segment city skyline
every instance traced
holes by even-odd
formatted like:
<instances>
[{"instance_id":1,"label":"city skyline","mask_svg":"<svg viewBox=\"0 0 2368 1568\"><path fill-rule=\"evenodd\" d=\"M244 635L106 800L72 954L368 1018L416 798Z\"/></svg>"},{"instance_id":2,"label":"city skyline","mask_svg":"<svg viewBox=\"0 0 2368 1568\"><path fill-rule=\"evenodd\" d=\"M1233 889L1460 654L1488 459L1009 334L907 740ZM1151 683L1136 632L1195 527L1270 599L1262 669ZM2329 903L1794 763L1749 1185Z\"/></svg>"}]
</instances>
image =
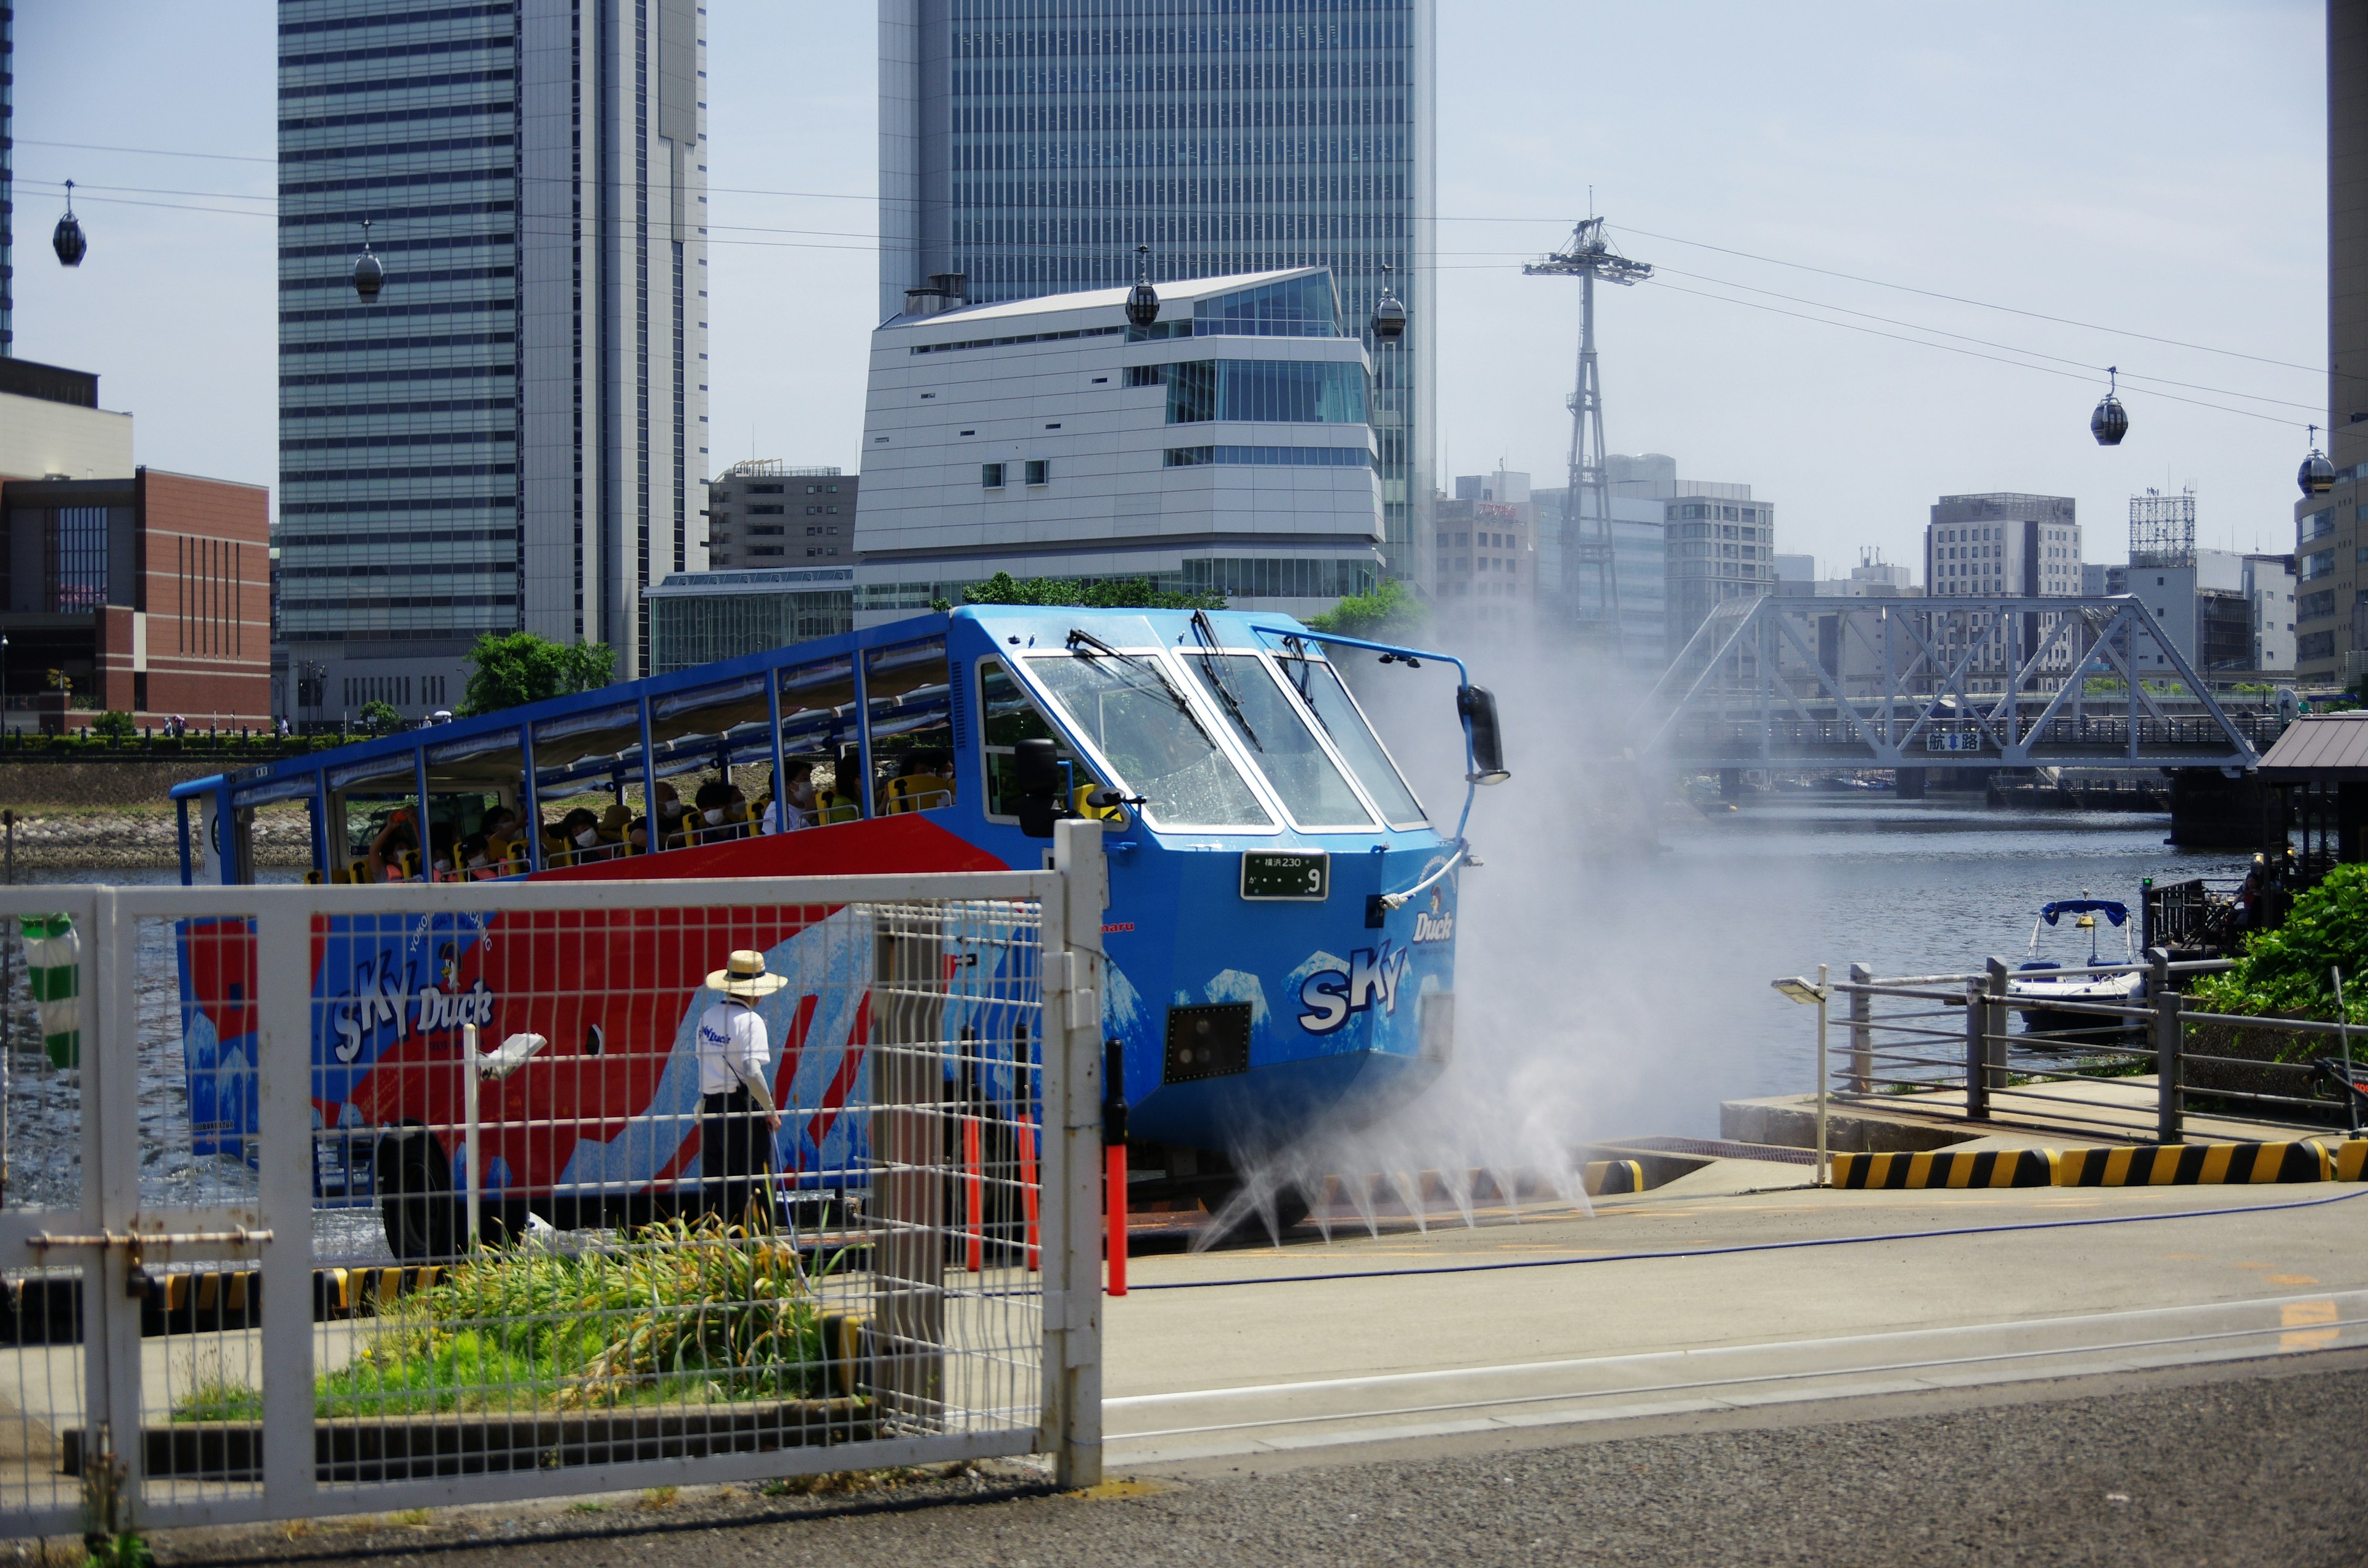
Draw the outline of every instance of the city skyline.
<instances>
[{"instance_id":1,"label":"city skyline","mask_svg":"<svg viewBox=\"0 0 2368 1568\"><path fill-rule=\"evenodd\" d=\"M1546 62L1582 25L1546 9L1508 14L1538 45L1509 64L1490 30L1445 25L1440 40L1440 482L1496 466L1559 472L1577 301L1517 272L1583 211L1589 179L1622 247L1662 269L1655 282L1606 301L1602 335L1611 449L1671 452L1685 471L1748 482L1789 499L1780 548L1847 562L1864 545L1905 560L1935 495L1999 489L2071 494L2105 519L2144 487L2197 485L2207 544L2289 549L2288 477L2324 402L2324 377L1951 304L1698 249L1684 239L2315 367L2324 362L2324 147L2320 18L2315 6L2002 10L1971 28L1856 7L1826 7L1803 39L1777 39L1746 9L1704 6L1676 18L1598 17L1593 48L1652 62L1689 37L1684 113L1647 72L1606 74L1588 105L1541 112L1565 83ZM271 165L56 149L56 140L268 158L272 108L268 9L233 7L205 28L101 4L17 18L18 237L44 234L71 176L94 254L74 274L18 245L18 352L103 372L113 404L139 409L158 461L270 480L269 356L269 219L185 210L242 206L211 191L269 196ZM869 301L876 291L876 31L872 17L717 17L714 319L715 469L749 455L855 467ZM2170 402L2165 394L2230 403L2221 392L2123 383L2134 434L2112 453L2088 441L2085 411L2101 390L2078 367L2094 363L2284 399L2268 422ZM1824 327L1775 312L1822 313L1782 294L1950 331L2078 360L2062 377L1873 335L1906 331L1863 316ZM832 62L803 94L765 86L787 60ZM2206 282L2184 237L2200 221L2218 242ZM2117 529L2091 528L2091 552L2113 556Z\"/></svg>"}]
</instances>

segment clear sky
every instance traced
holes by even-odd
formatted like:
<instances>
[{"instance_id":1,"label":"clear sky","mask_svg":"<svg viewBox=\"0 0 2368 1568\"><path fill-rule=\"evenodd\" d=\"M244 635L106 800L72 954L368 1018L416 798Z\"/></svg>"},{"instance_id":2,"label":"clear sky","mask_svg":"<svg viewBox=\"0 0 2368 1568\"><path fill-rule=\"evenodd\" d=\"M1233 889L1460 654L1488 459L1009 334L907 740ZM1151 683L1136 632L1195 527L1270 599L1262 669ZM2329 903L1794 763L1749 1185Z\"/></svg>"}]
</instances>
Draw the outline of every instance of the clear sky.
<instances>
[{"instance_id":1,"label":"clear sky","mask_svg":"<svg viewBox=\"0 0 2368 1568\"><path fill-rule=\"evenodd\" d=\"M1583 5L1444 0L1440 37L1440 269L1422 307L1439 312L1442 476L1508 463L1557 484L1566 460L1577 285L1519 275L1596 199L1624 251L1663 268L1656 280L1599 301L1611 448L1671 453L1686 476L1748 483L1778 506L1780 548L1845 566L1863 545L1913 560L1927 506L1938 494L2019 489L2077 496L2091 560L2121 559L2131 491L2193 484L2206 544L2290 549L2293 472L2326 403L2323 11L2301 0L2003 0L1980 7L1876 3ZM158 466L274 483L273 8L258 0L19 0L17 16L17 352L100 373L103 403L136 412L140 460ZM855 468L875 278L876 37L871 8L715 0L710 16L713 464L752 455ZM2097 449L2085 429L2107 362L2157 381L2123 382L2134 430L2119 450ZM79 181L90 258L67 273L46 252L63 177ZM2042 320L1804 270L1812 267L2067 320Z\"/></svg>"}]
</instances>

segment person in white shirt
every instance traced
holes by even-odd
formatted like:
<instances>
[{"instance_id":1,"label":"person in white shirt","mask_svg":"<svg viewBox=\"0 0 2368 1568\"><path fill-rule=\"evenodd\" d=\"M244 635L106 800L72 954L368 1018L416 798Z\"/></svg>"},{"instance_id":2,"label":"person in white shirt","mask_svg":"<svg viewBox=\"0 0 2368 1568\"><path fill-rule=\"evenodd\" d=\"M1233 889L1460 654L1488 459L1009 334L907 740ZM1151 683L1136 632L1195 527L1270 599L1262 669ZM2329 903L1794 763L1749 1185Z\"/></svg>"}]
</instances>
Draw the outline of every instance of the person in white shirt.
<instances>
[{"instance_id":1,"label":"person in white shirt","mask_svg":"<svg viewBox=\"0 0 2368 1568\"><path fill-rule=\"evenodd\" d=\"M757 1000L787 986L786 978L766 972L762 953L745 949L733 951L725 968L708 974L705 984L724 995L702 1014L696 1033L700 1097L700 1163L702 1207L732 1222L745 1219L758 1180L771 1167L772 1132L780 1129L781 1118L770 1094L771 1055L767 1027L757 1010ZM756 1124L760 1114L769 1131L760 1134Z\"/></svg>"},{"instance_id":2,"label":"person in white shirt","mask_svg":"<svg viewBox=\"0 0 2368 1568\"><path fill-rule=\"evenodd\" d=\"M812 780L812 764L804 761L793 761L786 764L787 786L785 791L776 791L776 798L767 805L760 826L761 833L768 835L780 831L795 831L814 825L815 802ZM782 815L784 797L787 803L786 818Z\"/></svg>"}]
</instances>

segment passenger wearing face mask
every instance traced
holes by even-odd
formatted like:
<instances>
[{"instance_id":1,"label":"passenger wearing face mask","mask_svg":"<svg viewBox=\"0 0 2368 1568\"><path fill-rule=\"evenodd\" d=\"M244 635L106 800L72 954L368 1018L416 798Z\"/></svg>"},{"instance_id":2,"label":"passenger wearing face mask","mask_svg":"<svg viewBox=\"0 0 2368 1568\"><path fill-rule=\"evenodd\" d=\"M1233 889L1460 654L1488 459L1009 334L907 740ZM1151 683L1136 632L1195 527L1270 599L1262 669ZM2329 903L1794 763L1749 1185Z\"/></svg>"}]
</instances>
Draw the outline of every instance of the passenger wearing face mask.
<instances>
[{"instance_id":1,"label":"passenger wearing face mask","mask_svg":"<svg viewBox=\"0 0 2368 1568\"><path fill-rule=\"evenodd\" d=\"M687 841L684 836L685 808L674 786L669 782L661 781L656 785L655 793L660 847L677 847Z\"/></svg>"},{"instance_id":2,"label":"passenger wearing face mask","mask_svg":"<svg viewBox=\"0 0 2368 1568\"><path fill-rule=\"evenodd\" d=\"M730 800L734 791L726 780L719 778L702 783L694 795L693 807L695 817L693 831L696 842L702 844L720 842L730 836L728 829Z\"/></svg>"},{"instance_id":3,"label":"passenger wearing face mask","mask_svg":"<svg viewBox=\"0 0 2368 1568\"><path fill-rule=\"evenodd\" d=\"M579 807L567 812L559 825L559 835L565 846L563 864L585 864L598 858L601 845L598 828L599 820L590 809Z\"/></svg>"},{"instance_id":4,"label":"passenger wearing face mask","mask_svg":"<svg viewBox=\"0 0 2368 1568\"><path fill-rule=\"evenodd\" d=\"M816 800L812 778L812 763L792 760L786 765L787 787L766 807L760 831L768 835L782 831L795 831L814 825Z\"/></svg>"},{"instance_id":5,"label":"passenger wearing face mask","mask_svg":"<svg viewBox=\"0 0 2368 1568\"><path fill-rule=\"evenodd\" d=\"M461 879L471 881L489 881L502 874L502 867L491 853L487 837L484 833L470 835L461 841L458 851L461 869Z\"/></svg>"}]
</instances>

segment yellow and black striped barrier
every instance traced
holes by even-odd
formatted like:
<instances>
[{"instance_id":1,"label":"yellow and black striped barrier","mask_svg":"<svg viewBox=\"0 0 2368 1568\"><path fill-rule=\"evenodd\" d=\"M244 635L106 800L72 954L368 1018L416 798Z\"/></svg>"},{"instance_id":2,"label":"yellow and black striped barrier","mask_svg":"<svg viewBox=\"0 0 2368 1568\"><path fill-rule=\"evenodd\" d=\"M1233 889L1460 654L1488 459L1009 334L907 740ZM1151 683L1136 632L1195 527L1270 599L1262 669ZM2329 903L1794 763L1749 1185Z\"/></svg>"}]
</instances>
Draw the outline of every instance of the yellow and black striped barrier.
<instances>
[{"instance_id":1,"label":"yellow and black striped barrier","mask_svg":"<svg viewBox=\"0 0 2368 1568\"><path fill-rule=\"evenodd\" d=\"M2054 1157L2049 1150L1945 1151L1838 1153L1832 1156L1832 1185L1837 1187L1868 1189L2009 1187L2050 1186L2054 1181Z\"/></svg>"},{"instance_id":2,"label":"yellow and black striped barrier","mask_svg":"<svg viewBox=\"0 0 2368 1568\"><path fill-rule=\"evenodd\" d=\"M2368 1178L2368 1138L2352 1138L2337 1144L2331 1152L2335 1179L2342 1181L2360 1181Z\"/></svg>"},{"instance_id":3,"label":"yellow and black striped barrier","mask_svg":"<svg viewBox=\"0 0 2368 1568\"><path fill-rule=\"evenodd\" d=\"M1634 1160L1610 1160L1587 1163L1583 1168L1584 1189L1591 1197L1638 1193L1645 1190L1645 1170L1641 1162Z\"/></svg>"},{"instance_id":4,"label":"yellow and black striped barrier","mask_svg":"<svg viewBox=\"0 0 2368 1568\"><path fill-rule=\"evenodd\" d=\"M2324 1146L2313 1141L2248 1143L2206 1143L2067 1150L2057 1157L2056 1185L2066 1187L2109 1187L2151 1185L2204 1185L2312 1182L2331 1179L2336 1174L2336 1163Z\"/></svg>"}]
</instances>

